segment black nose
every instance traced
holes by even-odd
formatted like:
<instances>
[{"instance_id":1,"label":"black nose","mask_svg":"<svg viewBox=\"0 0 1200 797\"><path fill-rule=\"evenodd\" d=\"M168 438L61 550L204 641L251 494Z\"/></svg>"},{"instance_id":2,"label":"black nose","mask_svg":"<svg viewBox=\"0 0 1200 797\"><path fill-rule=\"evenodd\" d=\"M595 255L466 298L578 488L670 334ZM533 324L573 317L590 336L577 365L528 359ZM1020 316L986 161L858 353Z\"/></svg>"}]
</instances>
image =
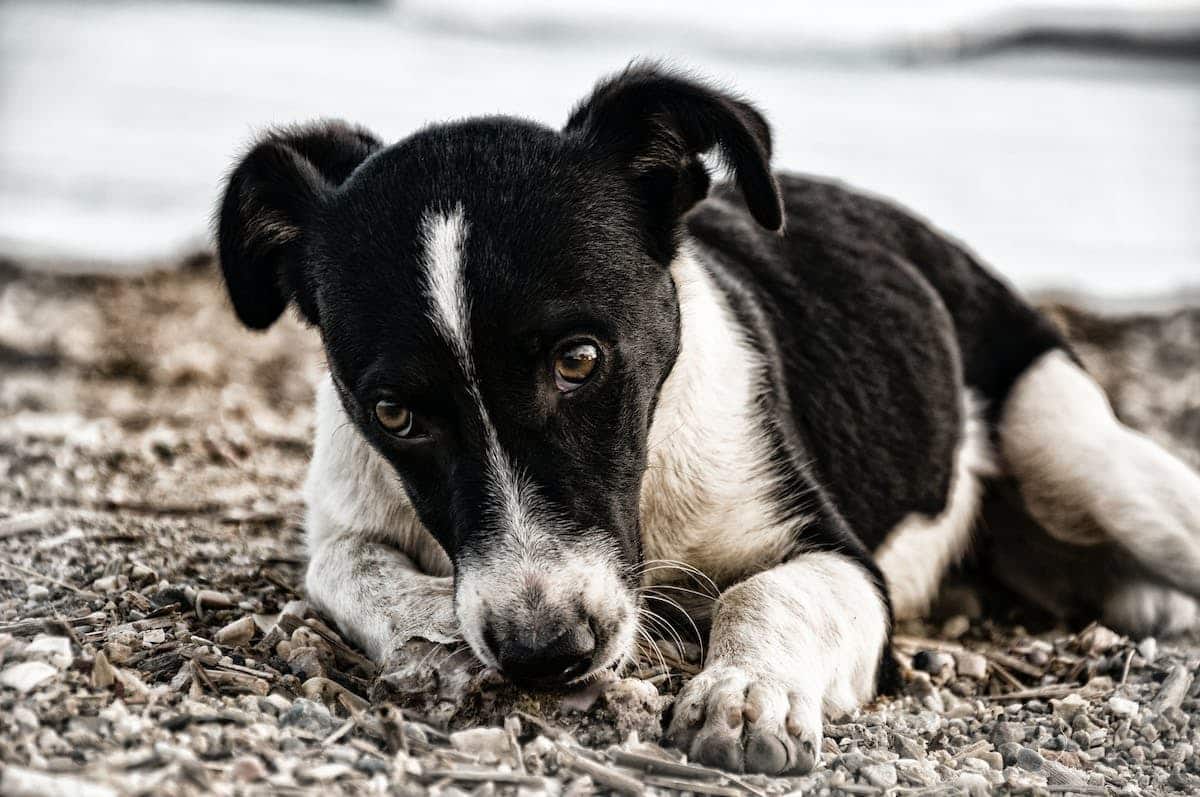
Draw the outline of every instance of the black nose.
<instances>
[{"instance_id":1,"label":"black nose","mask_svg":"<svg viewBox=\"0 0 1200 797\"><path fill-rule=\"evenodd\" d=\"M595 637L587 622L581 622L555 633L544 629L514 630L508 638L498 639L490 627L484 636L495 653L504 674L513 681L540 686L552 686L566 683L586 673L590 667L595 649Z\"/></svg>"}]
</instances>

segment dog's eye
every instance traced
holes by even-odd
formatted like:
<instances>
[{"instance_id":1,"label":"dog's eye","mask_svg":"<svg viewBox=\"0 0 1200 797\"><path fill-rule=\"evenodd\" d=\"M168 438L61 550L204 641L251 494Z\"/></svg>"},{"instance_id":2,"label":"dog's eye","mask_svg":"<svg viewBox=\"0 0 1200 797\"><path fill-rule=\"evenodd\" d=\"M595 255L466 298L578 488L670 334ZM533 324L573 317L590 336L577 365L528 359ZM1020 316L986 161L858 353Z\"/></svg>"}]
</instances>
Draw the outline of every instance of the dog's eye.
<instances>
[{"instance_id":1,"label":"dog's eye","mask_svg":"<svg viewBox=\"0 0 1200 797\"><path fill-rule=\"evenodd\" d=\"M569 392L577 388L589 379L595 370L599 360L600 354L598 348L590 343L575 343L560 351L554 362L554 374L556 385L561 392Z\"/></svg>"},{"instance_id":2,"label":"dog's eye","mask_svg":"<svg viewBox=\"0 0 1200 797\"><path fill-rule=\"evenodd\" d=\"M406 408L393 401L381 400L375 404L375 414L378 421L387 432L398 437L409 437L413 430L413 414Z\"/></svg>"}]
</instances>

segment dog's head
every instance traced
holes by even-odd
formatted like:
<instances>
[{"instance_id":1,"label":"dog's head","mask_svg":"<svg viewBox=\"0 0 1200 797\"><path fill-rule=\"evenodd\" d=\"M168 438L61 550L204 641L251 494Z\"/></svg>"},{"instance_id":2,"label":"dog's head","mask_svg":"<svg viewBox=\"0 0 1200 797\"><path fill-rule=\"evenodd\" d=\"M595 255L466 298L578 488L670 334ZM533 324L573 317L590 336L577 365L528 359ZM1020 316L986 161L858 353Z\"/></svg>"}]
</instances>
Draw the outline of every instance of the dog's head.
<instances>
[{"instance_id":1,"label":"dog's head","mask_svg":"<svg viewBox=\"0 0 1200 797\"><path fill-rule=\"evenodd\" d=\"M700 155L716 148L733 169L753 216L767 229L781 228L781 200L769 167L770 138L766 122L750 104L654 67L637 67L599 85L560 131L517 119L493 117L429 127L389 147L361 129L330 121L271 133L258 142L230 176L219 217L219 256L235 312L248 327L267 328L290 303L319 330L344 408L360 432L393 467L423 523L454 562L457 610L465 636L479 658L518 680L543 683L569 682L616 663L630 651L637 623L641 554L638 504L656 398L680 346L680 310L668 267L680 246L682 215L706 194L710 180Z\"/></svg>"}]
</instances>

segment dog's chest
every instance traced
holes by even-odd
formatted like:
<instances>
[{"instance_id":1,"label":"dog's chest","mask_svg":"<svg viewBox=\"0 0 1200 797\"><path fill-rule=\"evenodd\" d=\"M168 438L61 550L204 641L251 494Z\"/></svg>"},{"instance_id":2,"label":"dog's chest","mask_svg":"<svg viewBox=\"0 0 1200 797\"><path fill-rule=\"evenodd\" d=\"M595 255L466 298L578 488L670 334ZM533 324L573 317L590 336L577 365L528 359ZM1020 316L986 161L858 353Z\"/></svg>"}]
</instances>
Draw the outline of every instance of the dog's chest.
<instances>
[{"instance_id":1,"label":"dog's chest","mask_svg":"<svg viewBox=\"0 0 1200 797\"><path fill-rule=\"evenodd\" d=\"M675 580L681 575L664 564L680 563L697 568L721 585L779 561L791 544L793 523L781 523L773 507L769 443L758 399L764 377L761 355L752 348L707 272L692 257L684 257L673 266L681 308L681 350L675 365L663 386L648 439L648 465L642 484L640 511L647 584Z\"/></svg>"}]
</instances>

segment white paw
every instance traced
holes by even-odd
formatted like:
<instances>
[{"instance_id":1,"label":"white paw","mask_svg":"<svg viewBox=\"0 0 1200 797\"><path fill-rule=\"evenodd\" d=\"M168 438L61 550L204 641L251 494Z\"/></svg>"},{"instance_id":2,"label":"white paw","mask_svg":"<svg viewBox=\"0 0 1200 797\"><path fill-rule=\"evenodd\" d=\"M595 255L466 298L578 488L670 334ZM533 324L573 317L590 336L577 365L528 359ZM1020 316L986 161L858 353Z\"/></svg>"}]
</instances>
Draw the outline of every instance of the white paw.
<instances>
[{"instance_id":1,"label":"white paw","mask_svg":"<svg viewBox=\"0 0 1200 797\"><path fill-rule=\"evenodd\" d=\"M1172 636L1200 628L1200 603L1194 598L1172 588L1146 582L1131 582L1116 589L1105 599L1102 620L1108 625L1135 638L1150 636Z\"/></svg>"},{"instance_id":2,"label":"white paw","mask_svg":"<svg viewBox=\"0 0 1200 797\"><path fill-rule=\"evenodd\" d=\"M673 718L665 740L687 754L691 760L735 772L778 774L799 774L811 771L818 759L822 734L821 696L810 694L811 690L766 673L754 673L744 667L714 664L692 679L676 699Z\"/></svg>"}]
</instances>

